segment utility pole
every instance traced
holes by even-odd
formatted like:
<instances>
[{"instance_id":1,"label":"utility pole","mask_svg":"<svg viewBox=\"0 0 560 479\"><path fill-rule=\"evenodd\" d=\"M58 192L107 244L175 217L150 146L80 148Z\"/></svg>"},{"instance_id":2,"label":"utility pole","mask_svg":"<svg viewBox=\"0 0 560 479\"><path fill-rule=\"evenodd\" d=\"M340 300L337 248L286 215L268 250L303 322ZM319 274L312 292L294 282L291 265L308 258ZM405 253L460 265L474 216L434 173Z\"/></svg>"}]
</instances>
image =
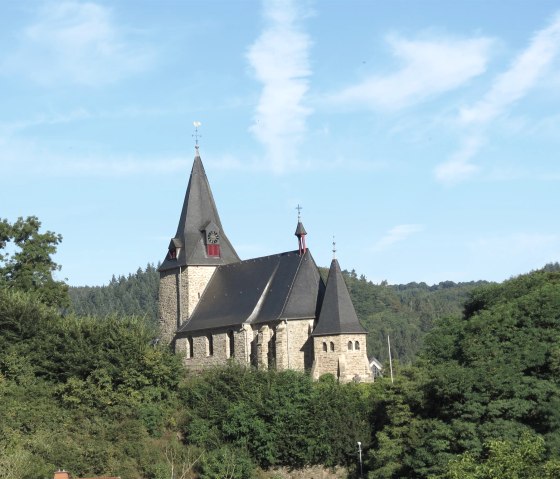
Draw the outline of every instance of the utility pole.
<instances>
[{"instance_id":1,"label":"utility pole","mask_svg":"<svg viewBox=\"0 0 560 479\"><path fill-rule=\"evenodd\" d=\"M362 460L362 455L361 442L359 441L357 442L359 455L360 474L360 478L362 478L363 473Z\"/></svg>"}]
</instances>

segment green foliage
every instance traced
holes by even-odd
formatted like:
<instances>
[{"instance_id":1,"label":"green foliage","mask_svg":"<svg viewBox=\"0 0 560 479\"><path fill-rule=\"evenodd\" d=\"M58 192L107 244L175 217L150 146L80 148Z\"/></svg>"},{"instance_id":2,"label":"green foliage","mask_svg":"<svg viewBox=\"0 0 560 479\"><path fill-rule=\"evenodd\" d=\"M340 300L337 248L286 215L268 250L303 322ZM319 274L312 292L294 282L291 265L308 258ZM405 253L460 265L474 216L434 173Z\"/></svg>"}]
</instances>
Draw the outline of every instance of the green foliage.
<instances>
[{"instance_id":1,"label":"green foliage","mask_svg":"<svg viewBox=\"0 0 560 479\"><path fill-rule=\"evenodd\" d=\"M229 447L225 445L211 450L202 456L198 470L200 479L251 479L255 477L255 467L246 451Z\"/></svg>"},{"instance_id":2,"label":"green foliage","mask_svg":"<svg viewBox=\"0 0 560 479\"><path fill-rule=\"evenodd\" d=\"M462 313L464 303L472 289L487 282L454 283L450 281L442 282L436 285L429 286L424 283L410 283L406 285L388 285L385 281L377 286L363 276L359 276L353 271L342 271L358 317L368 332L368 356L374 356L382 362L388 362L387 336L390 336L393 358L406 365L412 363L422 346L425 335L431 330L436 320L443 317L452 316L459 317Z\"/></svg>"},{"instance_id":3,"label":"green foliage","mask_svg":"<svg viewBox=\"0 0 560 479\"><path fill-rule=\"evenodd\" d=\"M210 370L190 379L183 389L182 398L186 414L183 431L188 442L211 450L229 444L241 450L247 450L254 461L263 468L278 465L297 467L312 464L332 465L353 463L355 459L355 446L357 440L367 441L369 434L364 397L360 386L352 384L342 386L326 379L314 384L307 375L293 371L256 371L232 365L228 367Z\"/></svg>"},{"instance_id":4,"label":"green foliage","mask_svg":"<svg viewBox=\"0 0 560 479\"><path fill-rule=\"evenodd\" d=\"M503 452L509 449L515 451L516 444L539 464L551 461L547 467L555 471L560 447L560 379L559 372L560 316L560 272L537 271L508 281L500 285L488 285L474 291L466 305L463 318L449 318L439 321L426 338L422 359L416 366L402 371L396 383L373 395L373 421L375 434L368 460L371 478L478 477L535 477L512 458L504 458ZM538 460L527 452L527 433L531 437L542 436L543 446ZM450 458L462 454L461 459L448 465ZM509 467L501 470L496 463L500 462ZM546 470L536 473L546 477ZM384 387L379 381L374 388Z\"/></svg>"},{"instance_id":5,"label":"green foliage","mask_svg":"<svg viewBox=\"0 0 560 479\"><path fill-rule=\"evenodd\" d=\"M40 234L41 223L36 216L31 216L24 219L20 217L15 223L11 224L5 219L0 219L0 286L25 291L32 293L46 304L62 307L69 305L68 288L66 284L53 278L53 272L60 270L60 266L53 261L52 257L56 252L57 246L62 240L62 236L49 231Z\"/></svg>"},{"instance_id":6,"label":"green foliage","mask_svg":"<svg viewBox=\"0 0 560 479\"><path fill-rule=\"evenodd\" d=\"M155 477L156 471L166 464L163 452L147 462L152 439L174 423L178 384L183 372L179 359L165 348L153 346L154 330L138 319L109 317L104 319L62 317L57 309L47 307L33 294L0 288L0 449L7 469L23 479L52 476L52 471L62 466L78 475L115 474L124 478Z\"/></svg>"},{"instance_id":7,"label":"green foliage","mask_svg":"<svg viewBox=\"0 0 560 479\"><path fill-rule=\"evenodd\" d=\"M493 440L484 445L482 459L474 454L467 452L450 462L448 471L437 479L555 479L560 477L560 460L556 459L546 460L545 440L537 435L525 432L518 441L500 440Z\"/></svg>"},{"instance_id":8,"label":"green foliage","mask_svg":"<svg viewBox=\"0 0 560 479\"><path fill-rule=\"evenodd\" d=\"M148 264L144 270L139 268L136 273L125 276L113 277L107 286L96 286L70 287L69 291L73 311L80 316L88 316L103 317L111 315L137 316L145 318L151 324L157 323L158 306L157 302L159 282L159 273L154 265Z\"/></svg>"}]
</instances>

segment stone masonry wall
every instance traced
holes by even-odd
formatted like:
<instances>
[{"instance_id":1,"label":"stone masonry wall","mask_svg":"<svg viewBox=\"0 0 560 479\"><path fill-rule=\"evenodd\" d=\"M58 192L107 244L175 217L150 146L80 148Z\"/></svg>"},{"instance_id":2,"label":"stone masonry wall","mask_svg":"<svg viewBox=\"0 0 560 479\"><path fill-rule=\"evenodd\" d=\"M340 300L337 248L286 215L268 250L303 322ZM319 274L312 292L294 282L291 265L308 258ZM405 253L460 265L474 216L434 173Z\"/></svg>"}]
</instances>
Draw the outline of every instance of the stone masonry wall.
<instances>
[{"instance_id":1,"label":"stone masonry wall","mask_svg":"<svg viewBox=\"0 0 560 479\"><path fill-rule=\"evenodd\" d=\"M182 313L184 322L189 318L198 303L216 268L216 266L188 266L183 273L182 282L185 289L185 302Z\"/></svg>"},{"instance_id":2,"label":"stone masonry wall","mask_svg":"<svg viewBox=\"0 0 560 479\"><path fill-rule=\"evenodd\" d=\"M189 266L160 272L159 297L159 319L161 335L162 340L166 343L171 343L176 331L180 326L184 322L189 318L197 304L204 290L216 268L215 266ZM181 276L179 279L179 272L181 269Z\"/></svg>"},{"instance_id":3,"label":"stone masonry wall","mask_svg":"<svg viewBox=\"0 0 560 479\"><path fill-rule=\"evenodd\" d=\"M276 366L278 370L291 369L302 371L311 369L313 358L313 344L310 336L314 323L314 319L306 319L304 320L293 320L280 324L276 329Z\"/></svg>"},{"instance_id":4,"label":"stone masonry wall","mask_svg":"<svg viewBox=\"0 0 560 479\"><path fill-rule=\"evenodd\" d=\"M159 316L160 336L162 341L168 344L172 341L179 322L178 311L178 273L179 269L160 272L159 293L158 297L159 305Z\"/></svg>"},{"instance_id":5,"label":"stone masonry wall","mask_svg":"<svg viewBox=\"0 0 560 479\"><path fill-rule=\"evenodd\" d=\"M322 374L331 373L342 382L348 382L353 380L357 376L363 381L369 381L373 380L369 367L369 363L367 359L366 340L366 334L344 334L340 335L314 337L314 363L312 371L312 375L313 379L318 379ZM359 345L359 349L356 349L356 341ZM349 341L353 346L349 349Z\"/></svg>"},{"instance_id":6,"label":"stone masonry wall","mask_svg":"<svg viewBox=\"0 0 560 479\"><path fill-rule=\"evenodd\" d=\"M246 337L247 333L245 330L237 331L229 330L209 332L205 334L199 333L178 337L176 340L176 352L184 354L184 364L188 369L199 370L206 367L220 365L225 365L228 361L233 360L237 361L242 364L246 364ZM233 341L234 347L232 352L230 349L230 339L227 332L233 333ZM189 337L192 341L193 350L191 355L189 344ZM212 350L210 350L210 335L212 339Z\"/></svg>"}]
</instances>

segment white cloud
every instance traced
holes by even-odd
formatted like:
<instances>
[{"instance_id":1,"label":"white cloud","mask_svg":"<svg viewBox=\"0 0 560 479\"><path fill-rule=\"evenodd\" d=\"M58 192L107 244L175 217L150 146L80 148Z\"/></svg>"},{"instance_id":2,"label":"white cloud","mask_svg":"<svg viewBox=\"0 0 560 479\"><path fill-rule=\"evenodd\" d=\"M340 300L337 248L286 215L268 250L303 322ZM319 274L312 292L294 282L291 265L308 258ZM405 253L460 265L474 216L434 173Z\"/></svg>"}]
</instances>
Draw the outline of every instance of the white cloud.
<instances>
[{"instance_id":1,"label":"white cloud","mask_svg":"<svg viewBox=\"0 0 560 479\"><path fill-rule=\"evenodd\" d=\"M446 39L424 40L409 40L394 35L387 38L395 56L402 65L396 72L385 76L374 75L331 96L333 102L360 107L365 106L376 109L399 109L423 101L428 98L459 87L485 71L492 42L486 38L476 38L464 40Z\"/></svg>"},{"instance_id":2,"label":"white cloud","mask_svg":"<svg viewBox=\"0 0 560 479\"><path fill-rule=\"evenodd\" d=\"M524 97L534 86L560 51L560 14L556 14L549 26L536 33L527 49L517 56L508 70L497 77L489 91L484 98L473 106L460 110L460 120L465 123L485 123L491 121L503 112L510 105Z\"/></svg>"},{"instance_id":3,"label":"white cloud","mask_svg":"<svg viewBox=\"0 0 560 479\"><path fill-rule=\"evenodd\" d=\"M471 162L472 157L476 156L482 145L482 141L478 138L472 137L467 140L458 151L454 153L448 161L440 164L434 170L437 181L449 186L465 180L469 178L479 170L479 167Z\"/></svg>"},{"instance_id":4,"label":"white cloud","mask_svg":"<svg viewBox=\"0 0 560 479\"><path fill-rule=\"evenodd\" d=\"M4 70L21 72L37 83L47 86L59 84L77 84L89 86L96 86L114 82L125 76L145 70L152 64L152 53L146 45L135 47L131 46L125 37L124 33L114 22L111 9L95 3L70 2L49 2L38 11L35 23L25 28L22 34L19 49L4 62Z\"/></svg>"},{"instance_id":5,"label":"white cloud","mask_svg":"<svg viewBox=\"0 0 560 479\"><path fill-rule=\"evenodd\" d=\"M294 2L276 0L264 2L264 8L268 26L248 51L247 56L258 80L263 84L263 88L251 130L258 140L266 147L268 159L274 171L280 172L295 164L296 147L306 129L306 118L312 111L303 103L308 90L310 71L308 55L311 42L308 36L300 30L296 20L301 16Z\"/></svg>"},{"instance_id":6,"label":"white cloud","mask_svg":"<svg viewBox=\"0 0 560 479\"><path fill-rule=\"evenodd\" d=\"M390 230L378 241L377 241L373 247L374 250L379 251L384 250L396 243L403 241L413 234L421 231L424 229L423 225L415 224L403 224L396 226Z\"/></svg>"}]
</instances>

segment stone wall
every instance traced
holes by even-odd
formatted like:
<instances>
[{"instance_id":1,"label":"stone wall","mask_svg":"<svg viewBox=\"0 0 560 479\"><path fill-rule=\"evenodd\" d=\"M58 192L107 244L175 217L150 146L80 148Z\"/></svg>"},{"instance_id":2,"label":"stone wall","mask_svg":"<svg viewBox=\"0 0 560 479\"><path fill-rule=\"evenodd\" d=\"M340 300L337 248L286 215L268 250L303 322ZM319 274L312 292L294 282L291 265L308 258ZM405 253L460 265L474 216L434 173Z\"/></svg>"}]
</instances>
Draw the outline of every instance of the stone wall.
<instances>
[{"instance_id":1,"label":"stone wall","mask_svg":"<svg viewBox=\"0 0 560 479\"><path fill-rule=\"evenodd\" d=\"M161 272L160 273L159 296L159 318L161 338L165 343L171 343L176 331L180 326L184 322L189 318L197 304L204 290L216 268L215 266L188 266Z\"/></svg>"},{"instance_id":2,"label":"stone wall","mask_svg":"<svg viewBox=\"0 0 560 479\"><path fill-rule=\"evenodd\" d=\"M167 344L171 343L179 324L178 295L178 276L179 268L176 269L160 272L159 293L158 297L159 307L159 318L160 334L161 340Z\"/></svg>"},{"instance_id":3,"label":"stone wall","mask_svg":"<svg viewBox=\"0 0 560 479\"><path fill-rule=\"evenodd\" d=\"M340 334L342 335L322 336L314 337L313 347L314 351L314 362L312 370L312 375L313 379L318 379L321 375L329 373L332 374L342 382L348 382L357 378L361 381L372 381L373 377L369 368L369 363L367 358L366 341L366 334Z\"/></svg>"},{"instance_id":4,"label":"stone wall","mask_svg":"<svg viewBox=\"0 0 560 479\"><path fill-rule=\"evenodd\" d=\"M276 339L275 343L276 355L276 366L279 370L288 369L292 369L302 371L311 369L313 361L313 346L312 339L310 335L314 325L314 318L301 320L294 320L283 322L276 327Z\"/></svg>"},{"instance_id":5,"label":"stone wall","mask_svg":"<svg viewBox=\"0 0 560 479\"><path fill-rule=\"evenodd\" d=\"M188 266L182 274L182 283L185 290L185 302L182 314L183 318L183 322L189 318L198 303L216 268L216 266Z\"/></svg>"},{"instance_id":6,"label":"stone wall","mask_svg":"<svg viewBox=\"0 0 560 479\"><path fill-rule=\"evenodd\" d=\"M229 361L233 360L243 364L247 364L246 353L247 335L250 335L252 341L252 331L227 329L229 330L217 331L202 333L198 332L190 335L179 336L176 340L176 352L184 355L184 364L189 369L198 370L209 366L224 365ZM233 335L233 348L231 348L232 342L229 335Z\"/></svg>"}]
</instances>

